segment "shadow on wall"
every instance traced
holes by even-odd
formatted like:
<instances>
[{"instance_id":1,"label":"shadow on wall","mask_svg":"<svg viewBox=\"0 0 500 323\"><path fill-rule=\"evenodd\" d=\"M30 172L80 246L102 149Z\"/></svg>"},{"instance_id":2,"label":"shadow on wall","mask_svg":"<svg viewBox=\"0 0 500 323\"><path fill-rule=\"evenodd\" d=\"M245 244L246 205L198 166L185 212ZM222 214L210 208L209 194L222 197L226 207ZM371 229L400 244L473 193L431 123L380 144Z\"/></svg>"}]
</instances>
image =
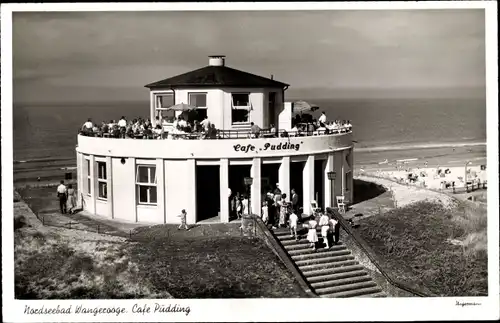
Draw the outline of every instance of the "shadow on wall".
<instances>
[{"instance_id":1,"label":"shadow on wall","mask_svg":"<svg viewBox=\"0 0 500 323\"><path fill-rule=\"evenodd\" d=\"M387 191L383 186L374 183L361 180L357 179L354 179L353 182L354 189L353 204L357 204L362 202L368 200L372 199L381 195Z\"/></svg>"}]
</instances>

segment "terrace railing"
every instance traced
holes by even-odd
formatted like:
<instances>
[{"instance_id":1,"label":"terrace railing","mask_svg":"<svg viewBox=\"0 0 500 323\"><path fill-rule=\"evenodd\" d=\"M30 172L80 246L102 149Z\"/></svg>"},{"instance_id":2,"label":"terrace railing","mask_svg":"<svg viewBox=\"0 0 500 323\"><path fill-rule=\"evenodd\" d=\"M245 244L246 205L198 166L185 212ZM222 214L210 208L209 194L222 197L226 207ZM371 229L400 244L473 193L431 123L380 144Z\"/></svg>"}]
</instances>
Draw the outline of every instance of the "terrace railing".
<instances>
[{"instance_id":1,"label":"terrace railing","mask_svg":"<svg viewBox=\"0 0 500 323\"><path fill-rule=\"evenodd\" d=\"M85 132L79 129L78 134L86 136L95 137L114 138L118 139L122 138L141 139L170 139L170 135L174 139L240 139L263 138L278 138L315 136L344 134L352 132L352 127L344 127L339 129L327 130L304 131L294 130L283 130L271 131L271 129L261 129L258 135L253 134L250 130L246 129L236 130L217 130L215 134L211 136L203 133L189 132L191 133L169 133L165 132L160 138L158 135L145 133L134 134L133 138L118 131L113 133L89 132Z\"/></svg>"}]
</instances>

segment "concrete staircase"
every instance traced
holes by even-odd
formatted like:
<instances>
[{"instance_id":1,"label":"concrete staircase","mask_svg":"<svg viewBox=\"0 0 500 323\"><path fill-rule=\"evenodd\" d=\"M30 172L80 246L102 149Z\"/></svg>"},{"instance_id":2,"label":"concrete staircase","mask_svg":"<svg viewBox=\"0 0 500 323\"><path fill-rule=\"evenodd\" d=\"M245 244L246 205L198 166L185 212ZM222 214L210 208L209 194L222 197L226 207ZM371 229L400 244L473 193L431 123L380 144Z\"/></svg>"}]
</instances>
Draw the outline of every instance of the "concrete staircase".
<instances>
[{"instance_id":1,"label":"concrete staircase","mask_svg":"<svg viewBox=\"0 0 500 323\"><path fill-rule=\"evenodd\" d=\"M357 262L351 252L345 245L340 242L329 249L323 249L322 238L318 228L318 235L319 241L317 245L318 249L314 252L306 239L307 231L302 230L299 233L299 242L292 238L288 229L276 229L272 232L280 242L286 251L297 266L313 290L318 296L330 298L351 297L387 297L369 275L365 268Z\"/></svg>"}]
</instances>

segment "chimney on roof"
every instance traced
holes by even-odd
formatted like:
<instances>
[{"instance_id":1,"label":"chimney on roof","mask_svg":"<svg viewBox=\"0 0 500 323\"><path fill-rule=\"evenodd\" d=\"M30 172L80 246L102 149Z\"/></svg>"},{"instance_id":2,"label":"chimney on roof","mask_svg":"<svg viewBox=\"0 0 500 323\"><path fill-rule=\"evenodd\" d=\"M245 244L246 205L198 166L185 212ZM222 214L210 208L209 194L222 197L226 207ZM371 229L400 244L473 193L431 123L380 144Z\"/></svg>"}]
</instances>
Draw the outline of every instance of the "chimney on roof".
<instances>
[{"instance_id":1,"label":"chimney on roof","mask_svg":"<svg viewBox=\"0 0 500 323\"><path fill-rule=\"evenodd\" d=\"M209 66L224 66L225 64L225 56L223 55L211 55L213 56L209 56Z\"/></svg>"}]
</instances>

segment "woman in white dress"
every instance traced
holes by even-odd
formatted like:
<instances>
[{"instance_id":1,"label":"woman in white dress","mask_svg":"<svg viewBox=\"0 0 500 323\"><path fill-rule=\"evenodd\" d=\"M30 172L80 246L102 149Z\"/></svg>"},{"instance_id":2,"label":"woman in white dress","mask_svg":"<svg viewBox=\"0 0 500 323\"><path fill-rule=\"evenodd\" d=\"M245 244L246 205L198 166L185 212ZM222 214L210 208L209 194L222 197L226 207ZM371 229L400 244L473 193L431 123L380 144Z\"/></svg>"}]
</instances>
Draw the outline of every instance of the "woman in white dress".
<instances>
[{"instance_id":1,"label":"woman in white dress","mask_svg":"<svg viewBox=\"0 0 500 323\"><path fill-rule=\"evenodd\" d=\"M242 210L242 215L249 215L248 211L250 210L248 208L249 204L248 196L244 195L242 201L241 200Z\"/></svg>"},{"instance_id":2,"label":"woman in white dress","mask_svg":"<svg viewBox=\"0 0 500 323\"><path fill-rule=\"evenodd\" d=\"M317 222L314 216L311 216L309 221L307 225L308 229L307 239L311 244L312 249L315 250L316 250L316 243L318 242L318 238L316 230Z\"/></svg>"},{"instance_id":3,"label":"woman in white dress","mask_svg":"<svg viewBox=\"0 0 500 323\"><path fill-rule=\"evenodd\" d=\"M286 200L286 194L282 194L284 195L281 195L281 200L277 202L279 206L280 212L279 223L279 227L285 227L287 218L286 220L288 209L288 204Z\"/></svg>"},{"instance_id":4,"label":"woman in white dress","mask_svg":"<svg viewBox=\"0 0 500 323\"><path fill-rule=\"evenodd\" d=\"M323 213L319 221L319 225L321 228L321 234L324 242L326 246L324 247L327 249L329 248L328 237L328 232L330 228L329 221L330 220L328 215L325 213Z\"/></svg>"}]
</instances>

